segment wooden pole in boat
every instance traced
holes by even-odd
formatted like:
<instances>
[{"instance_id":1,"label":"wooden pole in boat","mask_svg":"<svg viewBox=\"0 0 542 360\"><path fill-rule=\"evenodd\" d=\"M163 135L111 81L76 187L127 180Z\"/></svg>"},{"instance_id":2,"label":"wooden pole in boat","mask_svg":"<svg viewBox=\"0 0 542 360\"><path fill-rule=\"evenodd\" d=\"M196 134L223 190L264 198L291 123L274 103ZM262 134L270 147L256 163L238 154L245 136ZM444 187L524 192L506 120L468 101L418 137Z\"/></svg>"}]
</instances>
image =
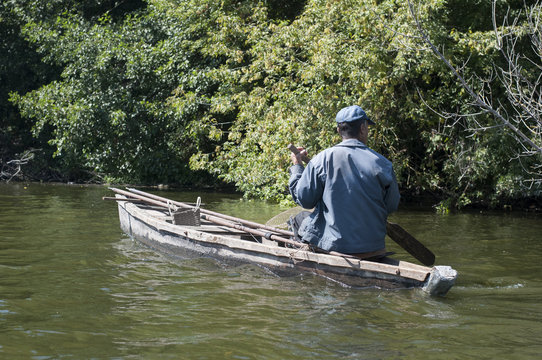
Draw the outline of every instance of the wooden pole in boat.
<instances>
[{"instance_id":1,"label":"wooden pole in boat","mask_svg":"<svg viewBox=\"0 0 542 360\"><path fill-rule=\"evenodd\" d=\"M277 235L270 232L267 232L238 224L235 220L231 221L214 215L205 213L201 214L203 209L200 209L200 214L201 218L217 224L226 226L259 236L262 236L268 239L287 243L293 245L301 246L304 244ZM140 201L166 208L168 208L167 202L151 198L145 195L134 193L111 187L109 189L119 194L130 197ZM171 201L170 204L174 204L178 202ZM118 199L118 201L123 201L126 199ZM186 208L191 206L184 204ZM133 201L132 199L128 199L128 201Z\"/></svg>"},{"instance_id":2,"label":"wooden pole in boat","mask_svg":"<svg viewBox=\"0 0 542 360\"><path fill-rule=\"evenodd\" d=\"M124 201L128 200L130 202L136 200L144 202L166 208L169 208L168 204L163 202L135 194L131 193L127 191L111 187L109 187L109 189L116 193L129 197L128 199L118 198L114 198L118 201Z\"/></svg>"},{"instance_id":3,"label":"wooden pole in boat","mask_svg":"<svg viewBox=\"0 0 542 360\"><path fill-rule=\"evenodd\" d=\"M209 214L201 214L201 208L200 210L200 217L216 224L225 226L268 239L291 245L297 248L309 247L310 248L317 252L359 260L363 259L362 258L333 251L327 251L305 243L301 243L272 233L244 226L238 223L231 221ZM144 202L165 208L169 207L167 203L138 194L111 187L109 189L116 193L133 198L128 200L136 199ZM127 199L118 198L117 201L124 201Z\"/></svg>"},{"instance_id":4,"label":"wooden pole in boat","mask_svg":"<svg viewBox=\"0 0 542 360\"><path fill-rule=\"evenodd\" d=\"M142 200L138 199L130 198L132 199L124 198L126 199L122 199L122 201L133 202L143 202ZM104 196L103 198L102 196L102 200L106 200L119 201L120 198L114 197L108 197Z\"/></svg>"},{"instance_id":5,"label":"wooden pole in boat","mask_svg":"<svg viewBox=\"0 0 542 360\"><path fill-rule=\"evenodd\" d=\"M222 218L228 220L240 223L244 225L252 228L265 230L288 236L294 236L293 232L250 221L244 219L238 218L201 208L200 209L200 213L206 214ZM172 200L152 194L148 193L132 188L127 188L130 192L148 197L157 200L167 203L168 201L173 204L181 207L190 208L194 208L194 206L181 202Z\"/></svg>"},{"instance_id":6,"label":"wooden pole in boat","mask_svg":"<svg viewBox=\"0 0 542 360\"><path fill-rule=\"evenodd\" d=\"M399 225L395 223L386 222L386 227L388 236L416 259L426 266L432 266L435 261L435 255L431 251ZM293 144L289 144L288 149L295 155L299 154L299 150Z\"/></svg>"}]
</instances>

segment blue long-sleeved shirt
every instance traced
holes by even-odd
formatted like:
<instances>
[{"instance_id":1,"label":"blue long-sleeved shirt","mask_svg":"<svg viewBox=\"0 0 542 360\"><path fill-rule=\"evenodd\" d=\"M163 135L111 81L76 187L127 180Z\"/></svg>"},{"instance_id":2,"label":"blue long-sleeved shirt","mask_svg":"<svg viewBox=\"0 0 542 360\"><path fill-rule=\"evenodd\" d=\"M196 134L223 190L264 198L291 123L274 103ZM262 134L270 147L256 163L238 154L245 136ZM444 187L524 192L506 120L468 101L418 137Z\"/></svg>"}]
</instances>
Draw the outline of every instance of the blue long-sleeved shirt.
<instances>
[{"instance_id":1,"label":"blue long-sleeved shirt","mask_svg":"<svg viewBox=\"0 0 542 360\"><path fill-rule=\"evenodd\" d=\"M290 168L289 188L294 201L306 209L314 208L313 213L302 222L299 233L303 239L325 250L347 253L359 253L377 251L385 248L386 223L388 214L397 209L400 197L397 183L391 162L356 139L347 139L333 147L326 149L313 158L305 168L301 165L295 165Z\"/></svg>"}]
</instances>

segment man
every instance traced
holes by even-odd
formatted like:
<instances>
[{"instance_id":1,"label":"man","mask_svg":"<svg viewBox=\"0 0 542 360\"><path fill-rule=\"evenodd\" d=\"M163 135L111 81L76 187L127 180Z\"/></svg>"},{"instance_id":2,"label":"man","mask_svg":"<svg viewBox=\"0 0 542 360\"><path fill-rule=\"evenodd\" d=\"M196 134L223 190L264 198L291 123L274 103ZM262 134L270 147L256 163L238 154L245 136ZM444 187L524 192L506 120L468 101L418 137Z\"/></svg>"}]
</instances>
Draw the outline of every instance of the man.
<instances>
[{"instance_id":1,"label":"man","mask_svg":"<svg viewBox=\"0 0 542 360\"><path fill-rule=\"evenodd\" d=\"M385 255L385 242L387 215L397 209L400 197L397 183L391 162L380 154L367 147L368 126L375 124L358 105L342 108L336 115L337 129L342 138L342 142L319 153L303 167L302 160L309 158L305 149L299 147L300 153L291 156L294 165L290 168L289 188L294 201L306 209L314 208L313 212L301 221L298 232L302 240L325 250L351 254L364 258L378 257Z\"/></svg>"}]
</instances>

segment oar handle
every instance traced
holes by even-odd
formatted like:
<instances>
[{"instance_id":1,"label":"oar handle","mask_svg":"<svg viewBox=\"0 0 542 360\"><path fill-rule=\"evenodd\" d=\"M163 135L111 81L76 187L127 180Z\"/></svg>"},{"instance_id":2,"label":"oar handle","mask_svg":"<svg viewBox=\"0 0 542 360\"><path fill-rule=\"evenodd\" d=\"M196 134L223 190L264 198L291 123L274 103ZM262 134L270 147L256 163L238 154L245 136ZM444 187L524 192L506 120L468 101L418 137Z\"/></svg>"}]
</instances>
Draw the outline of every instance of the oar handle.
<instances>
[{"instance_id":1,"label":"oar handle","mask_svg":"<svg viewBox=\"0 0 542 360\"><path fill-rule=\"evenodd\" d=\"M294 145L290 143L287 147L294 155L296 155L300 154L300 152L298 148ZM304 157L303 155L303 161L304 159L307 163L308 162L310 161L310 159L306 154Z\"/></svg>"},{"instance_id":2,"label":"oar handle","mask_svg":"<svg viewBox=\"0 0 542 360\"><path fill-rule=\"evenodd\" d=\"M296 146L294 146L291 142L287 147L290 151L296 155L299 154L299 151Z\"/></svg>"}]
</instances>

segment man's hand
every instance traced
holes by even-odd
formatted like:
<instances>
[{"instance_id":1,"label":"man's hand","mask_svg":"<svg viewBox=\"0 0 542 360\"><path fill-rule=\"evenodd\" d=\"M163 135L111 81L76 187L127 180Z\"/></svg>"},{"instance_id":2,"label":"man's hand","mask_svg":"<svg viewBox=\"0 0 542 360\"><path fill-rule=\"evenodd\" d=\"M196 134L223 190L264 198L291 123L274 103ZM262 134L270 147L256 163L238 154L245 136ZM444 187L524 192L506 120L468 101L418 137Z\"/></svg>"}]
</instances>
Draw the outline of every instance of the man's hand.
<instances>
[{"instance_id":1,"label":"man's hand","mask_svg":"<svg viewBox=\"0 0 542 360\"><path fill-rule=\"evenodd\" d=\"M309 163L310 159L307 152L305 148L301 147L297 147L291 144L288 147L292 153L291 156L292 163L295 165L299 164L300 166L304 162Z\"/></svg>"}]
</instances>

